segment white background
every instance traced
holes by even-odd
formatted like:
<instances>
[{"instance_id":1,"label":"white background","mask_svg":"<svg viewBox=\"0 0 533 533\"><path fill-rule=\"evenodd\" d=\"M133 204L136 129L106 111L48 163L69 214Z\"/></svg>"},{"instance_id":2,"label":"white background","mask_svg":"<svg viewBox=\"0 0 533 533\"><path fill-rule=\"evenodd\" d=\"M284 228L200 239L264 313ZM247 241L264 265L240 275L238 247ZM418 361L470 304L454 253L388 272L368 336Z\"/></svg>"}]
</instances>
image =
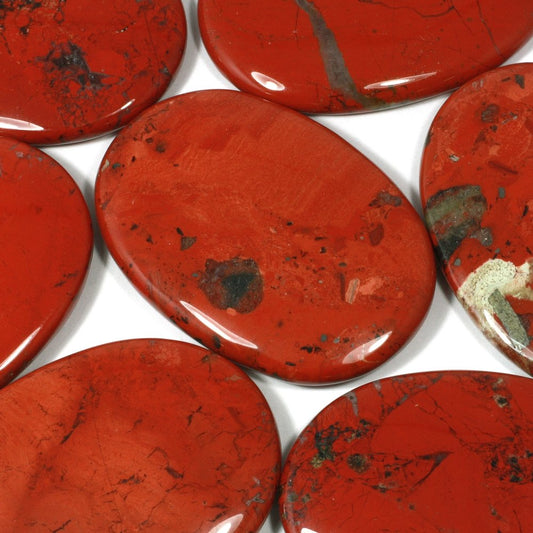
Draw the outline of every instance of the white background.
<instances>
[{"instance_id":1,"label":"white background","mask_svg":"<svg viewBox=\"0 0 533 533\"><path fill-rule=\"evenodd\" d=\"M473 369L526 375L490 344L476 328L439 274L433 303L426 320L414 338L395 356L377 369L357 379L339 385L323 387L305 387L291 384L253 372L249 373L269 402L278 425L284 457L300 432L319 411L340 395L369 381L411 372L450 369ZM95 233L95 248L88 277L80 297L70 316L25 372L31 371L51 361L93 346L122 339L146 337L190 340L185 334L152 307L133 287L115 264L104 245L94 217L94 183L100 162L114 135L108 135L95 140L64 146L45 148L46 152L66 168L76 181L84 194L92 214ZM418 192L418 173L424 139L433 118L446 98L441 96L400 108L362 115L340 116L314 116L316 120L339 134L381 168L397 185L421 213ZM183 0L189 27L187 49L181 67L164 97L200 89L219 88L234 88L216 69L201 43L197 23L196 0ZM280 533L282 529L277 509L274 509L260 533ZM533 61L533 39L513 57L507 62Z\"/></svg>"}]
</instances>

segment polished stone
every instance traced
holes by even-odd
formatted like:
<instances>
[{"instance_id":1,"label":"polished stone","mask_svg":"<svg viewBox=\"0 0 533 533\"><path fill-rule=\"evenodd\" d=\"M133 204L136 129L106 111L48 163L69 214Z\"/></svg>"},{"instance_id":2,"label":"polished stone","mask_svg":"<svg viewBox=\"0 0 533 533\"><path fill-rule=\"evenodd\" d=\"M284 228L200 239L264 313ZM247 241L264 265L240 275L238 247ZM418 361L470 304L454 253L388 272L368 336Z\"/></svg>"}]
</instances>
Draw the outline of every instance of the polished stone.
<instances>
[{"instance_id":1,"label":"polished stone","mask_svg":"<svg viewBox=\"0 0 533 533\"><path fill-rule=\"evenodd\" d=\"M533 381L525 377L475 372L441 372L395 377L369 383L344 395L325 408L303 431L290 451L282 474L280 503L283 523L286 533L379 532L463 532L486 531L513 532L533 530L533 451Z\"/></svg>"},{"instance_id":2,"label":"polished stone","mask_svg":"<svg viewBox=\"0 0 533 533\"><path fill-rule=\"evenodd\" d=\"M0 386L5 385L29 363L56 330L69 310L84 281L92 250L92 231L89 213L81 192L73 180L62 167L41 151L14 140L0 136L0 303Z\"/></svg>"},{"instance_id":3,"label":"polished stone","mask_svg":"<svg viewBox=\"0 0 533 533\"><path fill-rule=\"evenodd\" d=\"M401 2L390 2L375 0L272 0L268 1L232 0L199 0L199 20L202 37L208 52L219 69L240 89L306 112L319 113L344 113L373 110L410 102L452 89L484 71L499 65L521 46L533 32L533 16L531 0L514 0L508 3L489 0L412 0Z\"/></svg>"},{"instance_id":4,"label":"polished stone","mask_svg":"<svg viewBox=\"0 0 533 533\"><path fill-rule=\"evenodd\" d=\"M440 257L445 275L452 289L486 336L520 367L533 375L533 104L533 64L517 64L494 70L468 83L451 97L440 110L431 127L421 169L421 194L428 226Z\"/></svg>"},{"instance_id":5,"label":"polished stone","mask_svg":"<svg viewBox=\"0 0 533 533\"><path fill-rule=\"evenodd\" d=\"M158 104L121 132L106 153L96 183L97 215L105 241L118 264L138 289L181 328L208 347L240 363L288 380L321 383L348 379L372 369L388 359L409 339L421 322L432 299L435 277L433 253L423 222L396 186L375 166L341 138L295 111L237 91L204 91L182 95Z\"/></svg>"},{"instance_id":6,"label":"polished stone","mask_svg":"<svg viewBox=\"0 0 533 533\"><path fill-rule=\"evenodd\" d=\"M56 0L12 0L0 3L0 68L2 72L0 79L0 132L31 143L55 143L82 139L120 128L163 94L180 62L185 45L186 23L180 0L78 0L74 1Z\"/></svg>"},{"instance_id":7,"label":"polished stone","mask_svg":"<svg viewBox=\"0 0 533 533\"><path fill-rule=\"evenodd\" d=\"M20 379L0 392L0 432L2 447L0 462L0 530L5 531L166 531L208 533L256 532L267 515L273 502L280 470L280 445L272 414L262 394L244 372L225 359L199 347L174 341L144 339L119 342L93 348L55 362Z\"/></svg>"}]
</instances>

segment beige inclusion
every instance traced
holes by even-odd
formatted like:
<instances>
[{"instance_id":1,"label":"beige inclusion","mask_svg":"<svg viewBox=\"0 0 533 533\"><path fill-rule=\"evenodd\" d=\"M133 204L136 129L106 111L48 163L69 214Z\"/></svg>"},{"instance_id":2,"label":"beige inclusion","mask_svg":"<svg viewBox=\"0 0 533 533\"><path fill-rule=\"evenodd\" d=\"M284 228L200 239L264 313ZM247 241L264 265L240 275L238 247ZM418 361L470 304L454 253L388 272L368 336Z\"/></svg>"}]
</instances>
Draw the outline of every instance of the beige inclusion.
<instances>
[{"instance_id":1,"label":"beige inclusion","mask_svg":"<svg viewBox=\"0 0 533 533\"><path fill-rule=\"evenodd\" d=\"M528 346L531 340L520 319L505 297L510 296L519 299L533 300L533 290L531 286L533 279L533 257L518 267L511 262L498 259L491 259L487 261L469 275L457 292L457 296L461 301L476 317L482 328L489 337L496 338L514 349L519 351ZM495 320L494 316L498 317L503 327Z\"/></svg>"}]
</instances>

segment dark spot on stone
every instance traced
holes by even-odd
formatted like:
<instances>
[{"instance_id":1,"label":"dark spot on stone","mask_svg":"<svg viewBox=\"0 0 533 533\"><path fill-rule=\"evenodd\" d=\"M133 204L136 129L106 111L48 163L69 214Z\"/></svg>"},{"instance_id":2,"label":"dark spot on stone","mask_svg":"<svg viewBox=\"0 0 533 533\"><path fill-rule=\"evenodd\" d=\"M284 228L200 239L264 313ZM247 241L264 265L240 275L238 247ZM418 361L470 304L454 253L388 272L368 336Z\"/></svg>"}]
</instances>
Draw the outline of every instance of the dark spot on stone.
<instances>
[{"instance_id":1,"label":"dark spot on stone","mask_svg":"<svg viewBox=\"0 0 533 533\"><path fill-rule=\"evenodd\" d=\"M382 207L387 205L390 206L397 207L402 204L402 200L401 196L393 195L387 191L381 191L374 200L372 200L369 206L374 207Z\"/></svg>"},{"instance_id":2,"label":"dark spot on stone","mask_svg":"<svg viewBox=\"0 0 533 533\"><path fill-rule=\"evenodd\" d=\"M284 363L288 366L295 367L296 365L296 363L287 361Z\"/></svg>"},{"instance_id":3,"label":"dark spot on stone","mask_svg":"<svg viewBox=\"0 0 533 533\"><path fill-rule=\"evenodd\" d=\"M368 459L365 455L359 454L352 454L347 459L347 463L349 467L353 470L358 473L364 473L369 467L369 463Z\"/></svg>"},{"instance_id":4,"label":"dark spot on stone","mask_svg":"<svg viewBox=\"0 0 533 533\"><path fill-rule=\"evenodd\" d=\"M496 104L488 104L481 112L481 118L482 122L487 123L493 124L493 123L497 122L500 110L499 106Z\"/></svg>"},{"instance_id":5,"label":"dark spot on stone","mask_svg":"<svg viewBox=\"0 0 533 533\"><path fill-rule=\"evenodd\" d=\"M206 260L205 270L199 283L201 289L207 297L211 304L220 309L226 309L231 308L240 313L248 313L252 311L261 303L263 296L263 280L257 263L252 259L242 259L237 257L221 263L211 259Z\"/></svg>"},{"instance_id":6,"label":"dark spot on stone","mask_svg":"<svg viewBox=\"0 0 533 533\"><path fill-rule=\"evenodd\" d=\"M320 250L320 254L324 254L327 253L327 248L323 247L321 247Z\"/></svg>"},{"instance_id":7,"label":"dark spot on stone","mask_svg":"<svg viewBox=\"0 0 533 533\"><path fill-rule=\"evenodd\" d=\"M291 221L287 221L286 225L288 226L292 226L293 224L293 222Z\"/></svg>"},{"instance_id":8,"label":"dark spot on stone","mask_svg":"<svg viewBox=\"0 0 533 533\"><path fill-rule=\"evenodd\" d=\"M314 441L315 447L318 453L317 456L320 461L328 460L333 461L335 457L335 454L333 450L333 445L342 434L344 432L336 425L332 425L325 429L317 432L316 431Z\"/></svg>"},{"instance_id":9,"label":"dark spot on stone","mask_svg":"<svg viewBox=\"0 0 533 533\"><path fill-rule=\"evenodd\" d=\"M158 142L156 146L156 151L159 153L164 153L166 150L166 143L162 142Z\"/></svg>"},{"instance_id":10,"label":"dark spot on stone","mask_svg":"<svg viewBox=\"0 0 533 533\"><path fill-rule=\"evenodd\" d=\"M220 339L218 336L214 335L212 339L213 341L213 346L214 346L216 350L219 350L221 348L222 344Z\"/></svg>"},{"instance_id":11,"label":"dark spot on stone","mask_svg":"<svg viewBox=\"0 0 533 533\"><path fill-rule=\"evenodd\" d=\"M519 74L515 74L514 79L517 84L523 89L525 88L525 80L524 76Z\"/></svg>"},{"instance_id":12,"label":"dark spot on stone","mask_svg":"<svg viewBox=\"0 0 533 533\"><path fill-rule=\"evenodd\" d=\"M150 235L148 235L148 237L146 239L147 242L151 244L153 244L152 236Z\"/></svg>"},{"instance_id":13,"label":"dark spot on stone","mask_svg":"<svg viewBox=\"0 0 533 533\"><path fill-rule=\"evenodd\" d=\"M20 33L23 35L28 35L29 31L29 26L23 26L19 28Z\"/></svg>"},{"instance_id":14,"label":"dark spot on stone","mask_svg":"<svg viewBox=\"0 0 533 533\"><path fill-rule=\"evenodd\" d=\"M300 350L305 351L310 354L313 353L317 353L322 351L321 347L320 347L316 345L308 345L300 347Z\"/></svg>"},{"instance_id":15,"label":"dark spot on stone","mask_svg":"<svg viewBox=\"0 0 533 533\"><path fill-rule=\"evenodd\" d=\"M74 81L80 85L82 89L98 90L103 88L103 81L107 75L91 71L85 58L85 54L79 46L70 41L63 43L53 43L51 51L43 58L39 58L47 65L47 71L59 70L62 74L63 79Z\"/></svg>"},{"instance_id":16,"label":"dark spot on stone","mask_svg":"<svg viewBox=\"0 0 533 533\"><path fill-rule=\"evenodd\" d=\"M121 168L121 163L117 162L112 165L112 169L116 169L114 170Z\"/></svg>"},{"instance_id":17,"label":"dark spot on stone","mask_svg":"<svg viewBox=\"0 0 533 533\"><path fill-rule=\"evenodd\" d=\"M352 435L356 438L361 438L368 434L373 424L365 419L361 419L357 428Z\"/></svg>"},{"instance_id":18,"label":"dark spot on stone","mask_svg":"<svg viewBox=\"0 0 533 533\"><path fill-rule=\"evenodd\" d=\"M145 142L148 144L152 144L154 141L153 137L149 137L145 139Z\"/></svg>"},{"instance_id":19,"label":"dark spot on stone","mask_svg":"<svg viewBox=\"0 0 533 533\"><path fill-rule=\"evenodd\" d=\"M528 213L529 209L529 205L527 204L526 204L523 211L522 216L523 217L525 217Z\"/></svg>"},{"instance_id":20,"label":"dark spot on stone","mask_svg":"<svg viewBox=\"0 0 533 533\"><path fill-rule=\"evenodd\" d=\"M195 243L197 239L198 238L194 237L181 236L181 242L180 249L183 251L188 249L192 247Z\"/></svg>"},{"instance_id":21,"label":"dark spot on stone","mask_svg":"<svg viewBox=\"0 0 533 533\"><path fill-rule=\"evenodd\" d=\"M130 230L133 231L137 229L138 229L139 225L138 227L138 224L135 223L131 225Z\"/></svg>"},{"instance_id":22,"label":"dark spot on stone","mask_svg":"<svg viewBox=\"0 0 533 533\"><path fill-rule=\"evenodd\" d=\"M498 395L497 394L494 398L494 399L499 406L503 408L509 405L509 401L505 397Z\"/></svg>"},{"instance_id":23,"label":"dark spot on stone","mask_svg":"<svg viewBox=\"0 0 533 533\"><path fill-rule=\"evenodd\" d=\"M373 229L369 231L369 239L372 246L376 246L380 243L384 236L384 229L383 225L379 222Z\"/></svg>"},{"instance_id":24,"label":"dark spot on stone","mask_svg":"<svg viewBox=\"0 0 533 533\"><path fill-rule=\"evenodd\" d=\"M171 467L169 466L168 466L164 468L168 474L175 479L181 479L183 478L183 474L182 474Z\"/></svg>"},{"instance_id":25,"label":"dark spot on stone","mask_svg":"<svg viewBox=\"0 0 533 533\"><path fill-rule=\"evenodd\" d=\"M131 160L131 164L132 163L136 162L136 156L132 156Z\"/></svg>"},{"instance_id":26,"label":"dark spot on stone","mask_svg":"<svg viewBox=\"0 0 533 533\"><path fill-rule=\"evenodd\" d=\"M475 141L475 144L484 143L486 140L486 134L484 130L481 130L477 137Z\"/></svg>"},{"instance_id":27,"label":"dark spot on stone","mask_svg":"<svg viewBox=\"0 0 533 533\"><path fill-rule=\"evenodd\" d=\"M136 485L142 483L142 481L140 477L134 474L128 478L119 479L118 484L127 484Z\"/></svg>"}]
</instances>

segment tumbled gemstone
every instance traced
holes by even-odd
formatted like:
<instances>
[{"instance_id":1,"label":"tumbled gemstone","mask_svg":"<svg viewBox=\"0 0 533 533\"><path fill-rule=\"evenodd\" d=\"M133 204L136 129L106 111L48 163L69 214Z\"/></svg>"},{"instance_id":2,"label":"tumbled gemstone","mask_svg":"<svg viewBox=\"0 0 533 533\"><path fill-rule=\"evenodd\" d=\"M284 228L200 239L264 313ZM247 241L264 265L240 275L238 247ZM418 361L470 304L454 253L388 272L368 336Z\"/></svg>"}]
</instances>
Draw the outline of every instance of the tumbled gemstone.
<instances>
[{"instance_id":1,"label":"tumbled gemstone","mask_svg":"<svg viewBox=\"0 0 533 533\"><path fill-rule=\"evenodd\" d=\"M500 374L473 372L436 372L395 377L369 383L342 396L325 408L302 432L290 451L282 474L280 503L282 520L286 533L305 533L411 531L528 531L533 529L533 463L531 458L533 446L533 382L529 378Z\"/></svg>"},{"instance_id":2,"label":"tumbled gemstone","mask_svg":"<svg viewBox=\"0 0 533 533\"><path fill-rule=\"evenodd\" d=\"M499 65L521 46L533 32L533 14L531 0L514 0L510 2L496 2L492 0L410 0L406 2L390 2L374 0L273 0L262 2L247 0L199 0L199 20L202 38L207 50L217 67L240 89L306 112L321 113L344 113L374 110L410 102L452 89L484 71Z\"/></svg>"},{"instance_id":3,"label":"tumbled gemstone","mask_svg":"<svg viewBox=\"0 0 533 533\"><path fill-rule=\"evenodd\" d=\"M76 184L63 168L43 152L13 139L0 136L0 303L0 386L5 385L29 363L56 330L69 310L84 281L92 251L92 231L89 213L84 199Z\"/></svg>"},{"instance_id":4,"label":"tumbled gemstone","mask_svg":"<svg viewBox=\"0 0 533 533\"><path fill-rule=\"evenodd\" d=\"M533 88L533 64L518 64L503 67L487 73L468 83L454 94L440 110L431 126L421 168L421 194L427 222L435 246L440 256L444 273L452 289L486 336L512 360L527 372L533 373Z\"/></svg>"},{"instance_id":5,"label":"tumbled gemstone","mask_svg":"<svg viewBox=\"0 0 533 533\"><path fill-rule=\"evenodd\" d=\"M155 105L119 134L105 155L96 184L96 205L103 236L117 263L140 291L187 333L212 349L244 365L285 379L303 382L327 382L348 379L374 368L391 356L406 342L422 321L432 298L435 279L433 253L423 222L396 186L376 167L345 141L315 122L290 109L236 91L204 91L182 95Z\"/></svg>"},{"instance_id":6,"label":"tumbled gemstone","mask_svg":"<svg viewBox=\"0 0 533 533\"><path fill-rule=\"evenodd\" d=\"M223 358L200 347L173 341L143 339L118 342L89 349L40 368L0 391L0 414L2 438L2 453L0 459L0 528L4 531L27 531L35 528L47 531L71 530L76 531L175 531L203 533L258 530L273 502L280 470L280 444L272 414L262 394L242 370Z\"/></svg>"},{"instance_id":7,"label":"tumbled gemstone","mask_svg":"<svg viewBox=\"0 0 533 533\"><path fill-rule=\"evenodd\" d=\"M180 0L77 0L73 2L62 0L18 1L0 2L0 26L2 31L0 61L1 74L0 81L0 132L28 142L42 144L78 140L107 132L121 127L162 95L179 65L185 45L186 23Z\"/></svg>"}]
</instances>

